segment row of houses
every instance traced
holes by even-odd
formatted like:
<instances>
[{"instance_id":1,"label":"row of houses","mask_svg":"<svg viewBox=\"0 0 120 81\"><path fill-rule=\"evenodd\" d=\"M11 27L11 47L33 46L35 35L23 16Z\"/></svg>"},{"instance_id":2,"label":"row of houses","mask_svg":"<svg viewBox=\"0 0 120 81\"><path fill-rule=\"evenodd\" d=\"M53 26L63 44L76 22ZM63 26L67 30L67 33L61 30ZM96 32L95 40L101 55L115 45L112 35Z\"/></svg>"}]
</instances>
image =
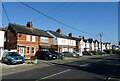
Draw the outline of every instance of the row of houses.
<instances>
[{"instance_id":1,"label":"row of houses","mask_svg":"<svg viewBox=\"0 0 120 81\"><path fill-rule=\"evenodd\" d=\"M0 34L2 37L0 41L3 41L4 39L4 45L3 42L0 42L0 45L3 45L0 48L1 49L3 50L3 48L11 51L15 51L22 55L23 56L27 59L28 59L32 56L34 56L37 51L40 50L54 50L60 52L64 52L66 51L71 52L75 51L80 52L81 55L82 53L82 51L94 51L99 50L101 46L100 45L102 44L102 50L107 49L111 49L111 43L100 43L98 40L93 40L92 38L86 39L85 40L84 36L74 37L71 32L67 35L63 34L61 29L59 27L56 31L48 30L44 30L33 28L33 26L32 22L27 22L26 26L21 25L13 23L9 23L8 28L7 27L6 31L0 31L1 32ZM2 54L1 55L2 57Z\"/></svg>"}]
</instances>

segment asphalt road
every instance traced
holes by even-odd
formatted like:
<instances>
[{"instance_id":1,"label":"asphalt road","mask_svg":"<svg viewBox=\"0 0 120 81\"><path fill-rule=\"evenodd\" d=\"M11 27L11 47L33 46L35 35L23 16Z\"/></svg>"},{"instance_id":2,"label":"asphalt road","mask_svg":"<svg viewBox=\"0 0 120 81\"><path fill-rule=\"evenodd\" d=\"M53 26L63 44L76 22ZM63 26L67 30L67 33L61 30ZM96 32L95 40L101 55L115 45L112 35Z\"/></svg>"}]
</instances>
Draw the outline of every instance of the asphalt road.
<instances>
[{"instance_id":1,"label":"asphalt road","mask_svg":"<svg viewBox=\"0 0 120 81\"><path fill-rule=\"evenodd\" d=\"M11 74L2 76L3 81L25 81L23 80L28 81L37 81L44 80L42 81L46 80L44 81L50 80L48 81L52 80L53 81L53 79L57 81L60 80L58 81L65 80L69 81L73 80L72 81L76 80L83 81L90 81L88 80L95 81L120 81L120 64L119 66L120 60L120 56L116 55L110 55L112 56L108 56L93 58L91 58L83 60L76 61L68 63L60 64L56 63L52 63L51 61L52 66L50 66L42 68L38 68L27 71Z\"/></svg>"}]
</instances>

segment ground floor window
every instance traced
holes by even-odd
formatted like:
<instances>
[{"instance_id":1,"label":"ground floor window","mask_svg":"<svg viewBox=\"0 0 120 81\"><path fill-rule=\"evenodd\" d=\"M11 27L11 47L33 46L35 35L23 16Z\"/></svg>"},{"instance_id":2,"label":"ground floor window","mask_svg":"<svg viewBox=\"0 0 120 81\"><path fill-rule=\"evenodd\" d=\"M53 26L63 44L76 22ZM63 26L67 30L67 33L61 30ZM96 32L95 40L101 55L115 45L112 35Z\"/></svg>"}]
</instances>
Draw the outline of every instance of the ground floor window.
<instances>
[{"instance_id":1,"label":"ground floor window","mask_svg":"<svg viewBox=\"0 0 120 81\"><path fill-rule=\"evenodd\" d=\"M31 53L30 52L30 47L26 47L27 54Z\"/></svg>"},{"instance_id":2,"label":"ground floor window","mask_svg":"<svg viewBox=\"0 0 120 81\"><path fill-rule=\"evenodd\" d=\"M35 54L35 47L32 47L32 53Z\"/></svg>"}]
</instances>

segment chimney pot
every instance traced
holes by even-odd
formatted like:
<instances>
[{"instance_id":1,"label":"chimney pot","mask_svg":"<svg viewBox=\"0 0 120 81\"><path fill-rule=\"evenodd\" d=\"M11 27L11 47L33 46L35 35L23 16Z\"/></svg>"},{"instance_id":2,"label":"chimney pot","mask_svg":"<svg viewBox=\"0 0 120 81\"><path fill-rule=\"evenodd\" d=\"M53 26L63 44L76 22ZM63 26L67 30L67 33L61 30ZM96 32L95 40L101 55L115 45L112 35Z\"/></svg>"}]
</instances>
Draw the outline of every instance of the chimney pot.
<instances>
[{"instance_id":1,"label":"chimney pot","mask_svg":"<svg viewBox=\"0 0 120 81\"><path fill-rule=\"evenodd\" d=\"M30 28L32 28L32 24L33 25L31 21L27 22L26 26Z\"/></svg>"},{"instance_id":2,"label":"chimney pot","mask_svg":"<svg viewBox=\"0 0 120 81\"><path fill-rule=\"evenodd\" d=\"M68 36L71 37L72 37L72 33L69 33Z\"/></svg>"},{"instance_id":3,"label":"chimney pot","mask_svg":"<svg viewBox=\"0 0 120 81\"><path fill-rule=\"evenodd\" d=\"M59 28L55 31L58 32L60 35L61 33L61 29Z\"/></svg>"},{"instance_id":4,"label":"chimney pot","mask_svg":"<svg viewBox=\"0 0 120 81\"><path fill-rule=\"evenodd\" d=\"M79 36L80 39L84 39L84 36Z\"/></svg>"}]
</instances>

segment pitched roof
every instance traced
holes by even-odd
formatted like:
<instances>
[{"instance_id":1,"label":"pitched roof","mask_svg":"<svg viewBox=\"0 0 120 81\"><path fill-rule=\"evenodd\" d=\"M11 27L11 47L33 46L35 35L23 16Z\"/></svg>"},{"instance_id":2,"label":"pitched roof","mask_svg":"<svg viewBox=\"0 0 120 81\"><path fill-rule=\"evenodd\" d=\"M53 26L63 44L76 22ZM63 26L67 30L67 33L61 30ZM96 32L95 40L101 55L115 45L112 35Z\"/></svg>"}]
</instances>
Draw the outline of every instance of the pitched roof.
<instances>
[{"instance_id":1,"label":"pitched roof","mask_svg":"<svg viewBox=\"0 0 120 81\"><path fill-rule=\"evenodd\" d=\"M76 37L70 37L66 35L62 34L60 34L57 32L50 30L46 30L48 31L54 35L55 36L61 38L65 38L75 40L79 38Z\"/></svg>"},{"instance_id":2,"label":"pitched roof","mask_svg":"<svg viewBox=\"0 0 120 81\"><path fill-rule=\"evenodd\" d=\"M77 40L79 38L75 37L71 37L67 36L68 39Z\"/></svg>"},{"instance_id":3,"label":"pitched roof","mask_svg":"<svg viewBox=\"0 0 120 81\"><path fill-rule=\"evenodd\" d=\"M46 31L48 31L55 36L61 38L67 38L67 36L63 34L60 34L57 32L49 30Z\"/></svg>"},{"instance_id":4,"label":"pitched roof","mask_svg":"<svg viewBox=\"0 0 120 81\"><path fill-rule=\"evenodd\" d=\"M33 28L28 28L28 27L16 24L14 24L11 23L10 22L9 27L11 27L17 32L15 33L20 33L32 35L41 36L48 37L52 38L52 36L50 35L44 30Z\"/></svg>"}]
</instances>

